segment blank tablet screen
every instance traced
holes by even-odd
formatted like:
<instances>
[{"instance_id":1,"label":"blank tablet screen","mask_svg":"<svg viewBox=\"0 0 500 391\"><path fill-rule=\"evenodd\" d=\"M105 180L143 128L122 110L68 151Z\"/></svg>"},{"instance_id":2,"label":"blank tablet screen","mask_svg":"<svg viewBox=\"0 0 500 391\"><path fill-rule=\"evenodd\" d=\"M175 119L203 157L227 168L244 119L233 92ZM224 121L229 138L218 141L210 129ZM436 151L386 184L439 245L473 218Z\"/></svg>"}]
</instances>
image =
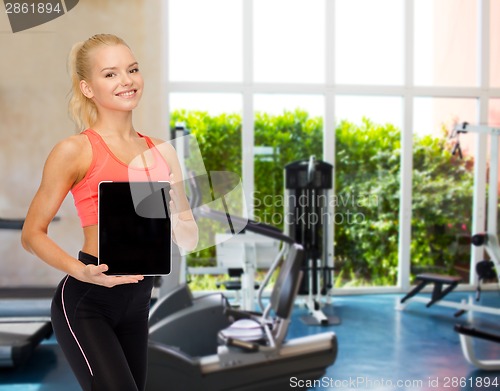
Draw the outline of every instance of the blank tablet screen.
<instances>
[{"instance_id":1,"label":"blank tablet screen","mask_svg":"<svg viewBox=\"0 0 500 391\"><path fill-rule=\"evenodd\" d=\"M169 274L171 269L171 224L167 209L170 187L168 182L101 182L99 186L99 222L98 226L99 234L99 264L107 264L109 268L107 274L118 275L132 274L153 275L162 275Z\"/></svg>"}]
</instances>

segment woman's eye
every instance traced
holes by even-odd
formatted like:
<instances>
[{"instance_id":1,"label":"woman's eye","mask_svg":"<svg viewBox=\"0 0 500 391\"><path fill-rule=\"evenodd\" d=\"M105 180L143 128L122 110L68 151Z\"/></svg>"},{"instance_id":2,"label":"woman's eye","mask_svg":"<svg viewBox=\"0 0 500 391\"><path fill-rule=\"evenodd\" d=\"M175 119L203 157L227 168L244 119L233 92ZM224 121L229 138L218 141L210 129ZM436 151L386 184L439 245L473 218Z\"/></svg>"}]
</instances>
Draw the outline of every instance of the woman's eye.
<instances>
[{"instance_id":1,"label":"woman's eye","mask_svg":"<svg viewBox=\"0 0 500 391\"><path fill-rule=\"evenodd\" d=\"M133 68L135 69L131 69L130 72L130 73L134 73L139 72L139 68Z\"/></svg>"},{"instance_id":2,"label":"woman's eye","mask_svg":"<svg viewBox=\"0 0 500 391\"><path fill-rule=\"evenodd\" d=\"M104 76L107 78L115 76L114 75L114 73L109 73Z\"/></svg>"}]
</instances>

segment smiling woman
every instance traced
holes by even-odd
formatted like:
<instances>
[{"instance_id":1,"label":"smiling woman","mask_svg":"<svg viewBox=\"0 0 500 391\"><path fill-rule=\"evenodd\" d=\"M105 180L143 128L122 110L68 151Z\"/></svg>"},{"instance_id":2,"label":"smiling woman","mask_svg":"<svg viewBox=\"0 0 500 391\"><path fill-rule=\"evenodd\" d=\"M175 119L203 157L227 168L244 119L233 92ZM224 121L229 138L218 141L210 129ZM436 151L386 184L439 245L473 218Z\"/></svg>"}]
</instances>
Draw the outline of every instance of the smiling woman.
<instances>
[{"instance_id":1,"label":"smiling woman","mask_svg":"<svg viewBox=\"0 0 500 391\"><path fill-rule=\"evenodd\" d=\"M70 55L70 66L72 77L73 92L70 102L70 113L81 130L95 124L97 113L97 107L106 94L118 97L122 93L131 98L135 108L141 97L144 83L138 67L138 63L129 47L122 39L113 35L101 34L92 37L84 43L79 43L74 46ZM89 67L91 55L93 60Z\"/></svg>"},{"instance_id":2,"label":"smiling woman","mask_svg":"<svg viewBox=\"0 0 500 391\"><path fill-rule=\"evenodd\" d=\"M138 104L141 97L144 83L138 67L138 63L134 58L133 54L127 46L121 44L119 45L101 47L94 49L95 60L92 71L92 78L89 80L80 80L80 88L85 97L92 100L97 107L101 110L112 109L110 110L133 109ZM102 66L108 64L116 64L115 66Z\"/></svg>"},{"instance_id":3,"label":"smiling woman","mask_svg":"<svg viewBox=\"0 0 500 391\"><path fill-rule=\"evenodd\" d=\"M52 266L68 274L59 285L52 302L52 323L58 341L83 390L143 390L146 379L146 357L148 330L147 324L153 279L139 275L107 275L108 265L98 262L98 185L103 181L129 182L129 166L136 156L145 155L141 167L131 167L149 181L167 181L171 184L169 209L173 226L172 238L180 247L184 243L196 246L198 233L196 224L181 186L182 174L177 156L173 148L162 154L157 146L164 142L137 133L132 122L132 113L141 99L144 84L135 56L123 40L113 35L99 34L75 45L70 53L70 66L73 87L70 102L70 112L80 128L85 130L60 142L54 147L46 161L40 186L30 206L23 229L22 242L24 248ZM78 259L68 254L48 236L48 228L69 191L73 194L75 205L83 227L84 241Z\"/></svg>"}]
</instances>

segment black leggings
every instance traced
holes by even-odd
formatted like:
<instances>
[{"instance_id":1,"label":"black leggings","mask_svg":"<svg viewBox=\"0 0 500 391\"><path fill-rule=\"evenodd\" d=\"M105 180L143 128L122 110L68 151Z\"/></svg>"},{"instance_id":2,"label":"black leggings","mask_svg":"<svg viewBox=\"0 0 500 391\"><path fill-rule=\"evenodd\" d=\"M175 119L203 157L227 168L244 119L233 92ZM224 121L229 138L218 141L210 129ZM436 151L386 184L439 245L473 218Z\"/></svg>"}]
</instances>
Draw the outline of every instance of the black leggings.
<instances>
[{"instance_id":1,"label":"black leggings","mask_svg":"<svg viewBox=\"0 0 500 391\"><path fill-rule=\"evenodd\" d=\"M52 323L57 340L65 355L83 390L88 391L133 391L144 390L146 381L147 360L148 318L153 278L147 277L138 283L120 285L110 288L82 282L67 275L60 283L53 299L51 311ZM97 264L97 258L80 251L79 258L85 264Z\"/></svg>"}]
</instances>

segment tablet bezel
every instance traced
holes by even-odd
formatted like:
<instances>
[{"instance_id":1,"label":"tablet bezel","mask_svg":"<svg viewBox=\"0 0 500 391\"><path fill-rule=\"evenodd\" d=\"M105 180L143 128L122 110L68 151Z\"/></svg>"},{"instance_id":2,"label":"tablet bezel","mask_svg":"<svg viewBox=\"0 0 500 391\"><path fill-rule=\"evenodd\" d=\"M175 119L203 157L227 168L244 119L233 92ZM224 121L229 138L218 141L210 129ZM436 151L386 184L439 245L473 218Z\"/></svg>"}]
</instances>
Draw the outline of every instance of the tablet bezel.
<instances>
[{"instance_id":1,"label":"tablet bezel","mask_svg":"<svg viewBox=\"0 0 500 391\"><path fill-rule=\"evenodd\" d=\"M154 267L152 271L146 264L145 266L149 269L125 270L116 270L115 262L120 262L118 259L112 260L108 258L102 260L103 249L102 236L104 227L102 226L101 217L101 202L107 202L108 200L102 201L101 195L103 187L117 185L122 186L127 185L129 189L133 186L157 186L159 190L168 195L168 191L166 192L161 189L170 188L170 182L168 181L135 182L115 181L101 181L98 186L98 264L106 264L109 266L108 275L129 275L160 276L170 274L172 269L172 225L170 219L169 214L166 210L165 213L166 217L157 218L153 218L150 220L158 220L160 225L168 225L168 228L165 226L170 232L165 235L167 242L163 245L168 248L167 254L165 254L168 258L168 271L159 267ZM132 190L130 190L130 195L132 202L132 207L135 209ZM133 262L133 260L129 260L129 262ZM156 261L159 262L160 258Z\"/></svg>"}]
</instances>

